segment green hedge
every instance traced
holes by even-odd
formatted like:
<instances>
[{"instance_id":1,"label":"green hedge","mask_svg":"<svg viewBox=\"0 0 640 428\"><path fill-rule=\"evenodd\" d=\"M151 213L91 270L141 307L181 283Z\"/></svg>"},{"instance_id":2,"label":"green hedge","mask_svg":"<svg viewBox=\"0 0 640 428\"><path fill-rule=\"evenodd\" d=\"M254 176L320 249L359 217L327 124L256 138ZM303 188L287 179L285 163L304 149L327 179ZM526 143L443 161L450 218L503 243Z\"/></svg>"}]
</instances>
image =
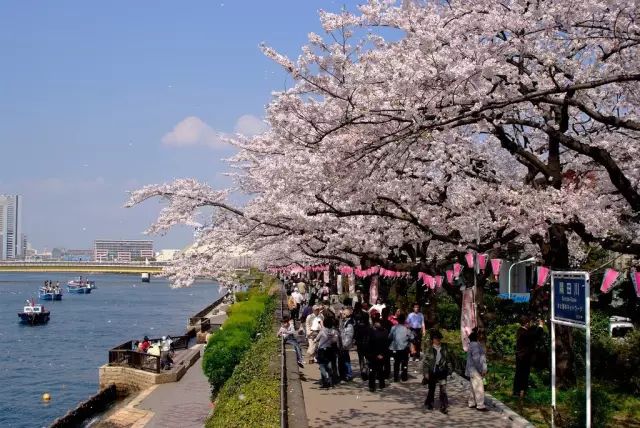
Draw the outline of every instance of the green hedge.
<instances>
[{"instance_id":1,"label":"green hedge","mask_svg":"<svg viewBox=\"0 0 640 428\"><path fill-rule=\"evenodd\" d=\"M231 427L278 427L280 420L279 392L280 382L278 372L271 366L271 362L277 360L279 356L279 339L273 334L264 334L251 348L234 370L233 374L227 381L219 392L213 414L206 423L206 428Z\"/></svg>"},{"instance_id":2,"label":"green hedge","mask_svg":"<svg viewBox=\"0 0 640 428\"><path fill-rule=\"evenodd\" d=\"M217 394L224 384L226 380L230 378L235 368L240 362L246 352L250 349L252 342L259 331L271 326L272 315L275 308L274 298L253 289L248 296L248 300L234 303L228 311L228 317L220 329L214 333L206 345L202 362L203 370L209 381L213 395Z\"/></svg>"}]
</instances>

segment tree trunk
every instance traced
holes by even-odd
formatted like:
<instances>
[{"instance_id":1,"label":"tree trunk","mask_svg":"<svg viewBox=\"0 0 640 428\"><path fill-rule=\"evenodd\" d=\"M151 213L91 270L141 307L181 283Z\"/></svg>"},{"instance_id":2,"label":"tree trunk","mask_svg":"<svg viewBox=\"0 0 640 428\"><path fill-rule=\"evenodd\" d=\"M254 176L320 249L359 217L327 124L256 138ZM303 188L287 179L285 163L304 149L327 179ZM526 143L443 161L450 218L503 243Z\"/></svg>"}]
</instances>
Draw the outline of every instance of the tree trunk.
<instances>
[{"instance_id":1,"label":"tree trunk","mask_svg":"<svg viewBox=\"0 0 640 428\"><path fill-rule=\"evenodd\" d=\"M556 325L556 373L558 386L563 387L573 387L576 383L576 379L574 363L575 363L575 357L573 351L573 338L571 327L566 326ZM542 250L544 264L554 270L569 270L569 259L568 242L564 226L554 224L549 227L549 241L546 243L538 242ZM549 285L545 285L543 289L536 290L532 293L531 308L533 313L544 316L548 319L550 312L550 297L551 289Z\"/></svg>"}]
</instances>

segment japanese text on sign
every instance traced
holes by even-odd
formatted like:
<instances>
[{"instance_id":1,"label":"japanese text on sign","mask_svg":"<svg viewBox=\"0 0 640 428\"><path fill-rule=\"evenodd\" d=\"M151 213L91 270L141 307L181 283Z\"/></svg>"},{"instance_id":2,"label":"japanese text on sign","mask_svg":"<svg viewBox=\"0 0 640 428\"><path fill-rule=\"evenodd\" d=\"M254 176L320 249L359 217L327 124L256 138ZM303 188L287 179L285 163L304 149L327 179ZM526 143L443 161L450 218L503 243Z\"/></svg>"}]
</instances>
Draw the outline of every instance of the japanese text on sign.
<instances>
[{"instance_id":1,"label":"japanese text on sign","mask_svg":"<svg viewBox=\"0 0 640 428\"><path fill-rule=\"evenodd\" d=\"M573 278L559 277L554 279L553 289L554 295L554 300L555 318L558 319L583 324L585 323L585 278Z\"/></svg>"}]
</instances>

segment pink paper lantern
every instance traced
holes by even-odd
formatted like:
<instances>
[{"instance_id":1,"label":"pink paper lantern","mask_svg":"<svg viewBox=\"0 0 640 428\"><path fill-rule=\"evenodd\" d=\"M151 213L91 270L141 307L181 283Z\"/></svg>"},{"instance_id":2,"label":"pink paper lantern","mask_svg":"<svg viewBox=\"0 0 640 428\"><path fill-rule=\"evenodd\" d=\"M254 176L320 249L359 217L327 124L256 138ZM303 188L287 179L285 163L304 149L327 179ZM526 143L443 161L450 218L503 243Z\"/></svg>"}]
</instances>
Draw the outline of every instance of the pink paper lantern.
<instances>
[{"instance_id":1,"label":"pink paper lantern","mask_svg":"<svg viewBox=\"0 0 640 428\"><path fill-rule=\"evenodd\" d=\"M474 253L472 252L467 252L465 256L466 262L468 267L472 269L474 266Z\"/></svg>"}]
</instances>

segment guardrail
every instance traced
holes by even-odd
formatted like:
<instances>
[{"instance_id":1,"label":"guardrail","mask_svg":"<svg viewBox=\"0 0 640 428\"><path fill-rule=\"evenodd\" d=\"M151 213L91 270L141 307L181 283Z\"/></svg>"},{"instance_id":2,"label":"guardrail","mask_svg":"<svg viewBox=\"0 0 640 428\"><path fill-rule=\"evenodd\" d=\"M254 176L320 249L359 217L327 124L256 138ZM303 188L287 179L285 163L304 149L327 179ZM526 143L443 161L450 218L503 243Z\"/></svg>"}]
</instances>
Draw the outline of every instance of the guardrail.
<instances>
[{"instance_id":1,"label":"guardrail","mask_svg":"<svg viewBox=\"0 0 640 428\"><path fill-rule=\"evenodd\" d=\"M287 391L288 390L287 383L286 354L285 339L283 338L280 343L281 348L280 350L281 354L280 393L280 414L281 428L288 428L288 414ZM283 282L281 283L279 313L280 311L280 319L283 319L284 315L284 309L286 307L286 301L287 297Z\"/></svg>"},{"instance_id":2,"label":"guardrail","mask_svg":"<svg viewBox=\"0 0 640 428\"><path fill-rule=\"evenodd\" d=\"M146 371L158 373L161 371L161 357L142 352L132 349L135 342L131 340L115 347L108 351L108 364L111 366L124 366ZM173 350L188 349L189 336L171 336L172 343L171 346ZM152 343L162 341L161 337L148 340Z\"/></svg>"}]
</instances>

